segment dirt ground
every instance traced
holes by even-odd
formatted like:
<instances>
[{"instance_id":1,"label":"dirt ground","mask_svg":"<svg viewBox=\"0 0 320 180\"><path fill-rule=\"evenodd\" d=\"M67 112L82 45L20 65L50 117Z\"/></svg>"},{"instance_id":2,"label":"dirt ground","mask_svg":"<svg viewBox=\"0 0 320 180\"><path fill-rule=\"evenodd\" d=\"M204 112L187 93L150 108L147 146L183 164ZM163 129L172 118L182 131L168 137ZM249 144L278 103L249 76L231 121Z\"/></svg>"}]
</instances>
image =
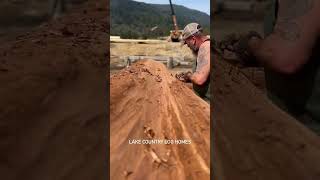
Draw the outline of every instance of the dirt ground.
<instances>
[{"instance_id":1,"label":"dirt ground","mask_svg":"<svg viewBox=\"0 0 320 180\"><path fill-rule=\"evenodd\" d=\"M107 170L107 161L105 157L107 152L106 139L106 98L106 81L105 76L108 53L107 49L108 35L109 31L107 27L108 22L106 1L96 0L77 8L72 12L54 21L49 22L34 30L17 37L10 42L6 41L1 43L0 52L0 81L2 85L0 89L0 133L0 169L1 179L11 180L16 179L35 180L66 179L70 180L105 179Z\"/></svg>"},{"instance_id":2,"label":"dirt ground","mask_svg":"<svg viewBox=\"0 0 320 180\"><path fill-rule=\"evenodd\" d=\"M223 180L231 180L235 179L240 180L260 180L309 179L320 179L320 144L319 137L290 116L278 108L269 101L265 94L256 88L243 74L233 73L229 74L231 65L223 61L216 60L214 66L213 72L215 86L213 88L214 99L213 104L214 112L210 115L214 117L213 141L214 175L216 179Z\"/></svg>"},{"instance_id":3,"label":"dirt ground","mask_svg":"<svg viewBox=\"0 0 320 180\"><path fill-rule=\"evenodd\" d=\"M0 3L0 39L8 41L17 36L33 30L43 23L53 18L51 14L53 10L53 0L2 0ZM65 13L67 13L75 7L79 6L79 4L83 3L88 0L67 0L65 5L66 11Z\"/></svg>"},{"instance_id":4,"label":"dirt ground","mask_svg":"<svg viewBox=\"0 0 320 180\"><path fill-rule=\"evenodd\" d=\"M131 66L112 75L110 83L110 122L111 137L110 148L110 177L117 180L126 179L177 179L181 180L190 179L208 180L210 176L210 109L208 104L200 98L190 89L184 84L171 75L163 64L150 60L143 60ZM191 140L191 144L129 144L129 140L135 140L145 139L150 140L154 139L171 140Z\"/></svg>"}]
</instances>

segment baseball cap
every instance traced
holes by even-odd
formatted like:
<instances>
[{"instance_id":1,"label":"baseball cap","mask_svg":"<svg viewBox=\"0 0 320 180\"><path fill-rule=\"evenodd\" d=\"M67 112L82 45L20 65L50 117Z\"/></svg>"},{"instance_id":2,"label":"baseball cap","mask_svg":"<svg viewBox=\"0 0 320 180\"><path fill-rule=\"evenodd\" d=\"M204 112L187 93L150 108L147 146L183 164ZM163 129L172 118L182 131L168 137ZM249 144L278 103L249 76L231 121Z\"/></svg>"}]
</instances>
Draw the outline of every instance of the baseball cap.
<instances>
[{"instance_id":1,"label":"baseball cap","mask_svg":"<svg viewBox=\"0 0 320 180\"><path fill-rule=\"evenodd\" d=\"M186 39L187 39L191 36L195 34L200 31L202 31L202 27L197 23L188 23L190 24L186 25L183 31L182 36L182 42L180 43L185 44Z\"/></svg>"}]
</instances>

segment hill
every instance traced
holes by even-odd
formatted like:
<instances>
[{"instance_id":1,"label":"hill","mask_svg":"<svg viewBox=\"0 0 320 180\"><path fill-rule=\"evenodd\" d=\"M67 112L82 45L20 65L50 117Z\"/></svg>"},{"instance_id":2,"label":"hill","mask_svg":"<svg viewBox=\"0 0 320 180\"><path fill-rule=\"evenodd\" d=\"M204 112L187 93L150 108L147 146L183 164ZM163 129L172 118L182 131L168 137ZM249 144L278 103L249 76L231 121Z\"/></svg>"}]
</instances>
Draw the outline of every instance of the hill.
<instances>
[{"instance_id":1,"label":"hill","mask_svg":"<svg viewBox=\"0 0 320 180\"><path fill-rule=\"evenodd\" d=\"M111 0L110 6L111 26L111 35L116 35L121 36L125 38L144 38L164 36L168 36L170 31L173 27L171 15L170 5L150 4L128 0ZM205 13L195 10L190 9L180 5L174 5L174 9L176 14L179 28L182 29L187 24L191 22L197 22L205 28L205 32L208 33L210 25L210 16ZM150 30L157 25L157 28L153 31Z\"/></svg>"}]
</instances>

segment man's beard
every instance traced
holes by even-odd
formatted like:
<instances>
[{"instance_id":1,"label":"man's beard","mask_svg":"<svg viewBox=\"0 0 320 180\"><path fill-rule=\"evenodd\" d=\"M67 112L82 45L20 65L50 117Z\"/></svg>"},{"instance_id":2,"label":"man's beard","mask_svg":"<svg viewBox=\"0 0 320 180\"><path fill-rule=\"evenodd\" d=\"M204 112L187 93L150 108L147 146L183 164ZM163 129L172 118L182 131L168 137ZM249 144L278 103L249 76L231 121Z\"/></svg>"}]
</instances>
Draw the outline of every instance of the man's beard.
<instances>
[{"instance_id":1,"label":"man's beard","mask_svg":"<svg viewBox=\"0 0 320 180\"><path fill-rule=\"evenodd\" d=\"M191 49L192 51L192 53L196 58L198 54L198 48L197 50Z\"/></svg>"},{"instance_id":2,"label":"man's beard","mask_svg":"<svg viewBox=\"0 0 320 180\"><path fill-rule=\"evenodd\" d=\"M196 45L192 45L188 47L192 50L193 54L196 54L197 55L199 48L198 49Z\"/></svg>"}]
</instances>

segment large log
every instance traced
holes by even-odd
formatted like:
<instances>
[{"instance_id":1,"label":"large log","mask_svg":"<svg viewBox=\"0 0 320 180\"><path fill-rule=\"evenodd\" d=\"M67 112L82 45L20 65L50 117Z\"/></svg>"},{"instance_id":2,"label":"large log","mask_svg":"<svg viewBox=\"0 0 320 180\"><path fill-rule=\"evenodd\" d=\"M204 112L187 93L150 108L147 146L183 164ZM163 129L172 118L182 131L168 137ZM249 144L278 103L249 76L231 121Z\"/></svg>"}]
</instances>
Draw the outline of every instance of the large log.
<instances>
[{"instance_id":1,"label":"large log","mask_svg":"<svg viewBox=\"0 0 320 180\"><path fill-rule=\"evenodd\" d=\"M126 179L146 179L151 180L155 179L178 180L192 179L203 180L209 180L210 176L210 122L209 105L199 97L195 95L193 91L176 79L169 73L164 65L158 62L157 61L139 61L128 68L117 73L111 77L110 88L110 128L111 132L110 139L110 177L117 180ZM168 140L190 140L192 144L173 144L167 145L163 143L157 144L130 144L129 140L155 140L153 139Z\"/></svg>"}]
</instances>

